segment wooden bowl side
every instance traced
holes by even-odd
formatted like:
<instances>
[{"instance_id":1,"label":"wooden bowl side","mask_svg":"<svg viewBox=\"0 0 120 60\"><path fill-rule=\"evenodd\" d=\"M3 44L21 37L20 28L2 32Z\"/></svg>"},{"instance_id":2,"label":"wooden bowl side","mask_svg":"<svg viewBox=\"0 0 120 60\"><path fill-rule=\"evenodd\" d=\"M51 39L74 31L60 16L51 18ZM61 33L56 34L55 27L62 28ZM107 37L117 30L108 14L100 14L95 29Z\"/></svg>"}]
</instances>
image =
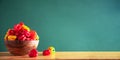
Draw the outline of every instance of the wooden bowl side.
<instances>
[{"instance_id":1,"label":"wooden bowl side","mask_svg":"<svg viewBox=\"0 0 120 60\"><path fill-rule=\"evenodd\" d=\"M6 40L5 43L8 50L11 54L19 56L17 55L21 56L22 55L27 55L31 49L36 49L39 43L39 40L25 41L20 41L18 40L14 41L10 41Z\"/></svg>"}]
</instances>

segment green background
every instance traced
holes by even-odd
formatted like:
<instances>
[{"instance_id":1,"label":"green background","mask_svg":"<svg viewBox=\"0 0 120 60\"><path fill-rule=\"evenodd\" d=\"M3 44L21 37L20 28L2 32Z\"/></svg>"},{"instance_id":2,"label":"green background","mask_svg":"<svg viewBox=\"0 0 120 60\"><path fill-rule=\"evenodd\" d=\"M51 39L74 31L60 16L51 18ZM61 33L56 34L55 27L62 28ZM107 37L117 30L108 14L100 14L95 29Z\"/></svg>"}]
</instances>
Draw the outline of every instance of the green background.
<instances>
[{"instance_id":1,"label":"green background","mask_svg":"<svg viewBox=\"0 0 120 60\"><path fill-rule=\"evenodd\" d=\"M39 51L41 51L45 49L49 46L53 46L55 47L57 51L120 51L120 0L0 0L0 51L7 51L6 48L4 44L4 39L3 39L5 34L8 29L8 28L12 28L14 24L16 24L22 21L32 29L36 30L40 37L40 42L38 48Z\"/></svg>"}]
</instances>

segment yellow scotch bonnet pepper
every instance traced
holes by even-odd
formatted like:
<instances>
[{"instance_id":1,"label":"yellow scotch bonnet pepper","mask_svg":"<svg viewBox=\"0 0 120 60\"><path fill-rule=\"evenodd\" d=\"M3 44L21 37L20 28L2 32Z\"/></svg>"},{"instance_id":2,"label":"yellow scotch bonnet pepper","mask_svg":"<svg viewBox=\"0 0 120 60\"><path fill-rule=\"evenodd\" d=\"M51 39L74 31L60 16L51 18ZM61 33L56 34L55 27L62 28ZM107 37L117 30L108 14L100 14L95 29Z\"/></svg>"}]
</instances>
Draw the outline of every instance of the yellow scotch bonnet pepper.
<instances>
[{"instance_id":1,"label":"yellow scotch bonnet pepper","mask_svg":"<svg viewBox=\"0 0 120 60\"><path fill-rule=\"evenodd\" d=\"M50 50L50 54L53 55L55 54L55 48L52 46L51 46L47 48L49 49L47 50Z\"/></svg>"},{"instance_id":2,"label":"yellow scotch bonnet pepper","mask_svg":"<svg viewBox=\"0 0 120 60\"><path fill-rule=\"evenodd\" d=\"M28 31L30 31L30 28L28 26L24 25L22 25L22 28Z\"/></svg>"},{"instance_id":3,"label":"yellow scotch bonnet pepper","mask_svg":"<svg viewBox=\"0 0 120 60\"><path fill-rule=\"evenodd\" d=\"M9 28L4 37L4 40L7 40L8 34L8 33L10 30Z\"/></svg>"},{"instance_id":4,"label":"yellow scotch bonnet pepper","mask_svg":"<svg viewBox=\"0 0 120 60\"><path fill-rule=\"evenodd\" d=\"M37 33L36 40L39 40L39 37Z\"/></svg>"}]
</instances>

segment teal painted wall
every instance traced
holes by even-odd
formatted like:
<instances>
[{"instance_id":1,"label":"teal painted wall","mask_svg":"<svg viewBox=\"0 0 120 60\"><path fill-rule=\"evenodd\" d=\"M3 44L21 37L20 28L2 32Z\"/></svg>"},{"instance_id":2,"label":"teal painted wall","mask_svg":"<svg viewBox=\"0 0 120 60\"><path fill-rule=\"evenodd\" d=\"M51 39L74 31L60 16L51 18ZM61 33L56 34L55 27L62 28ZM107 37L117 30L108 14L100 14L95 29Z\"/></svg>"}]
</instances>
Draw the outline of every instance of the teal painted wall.
<instances>
[{"instance_id":1,"label":"teal painted wall","mask_svg":"<svg viewBox=\"0 0 120 60\"><path fill-rule=\"evenodd\" d=\"M15 24L20 23L18 22L22 21L27 25L31 27L31 29L32 29L36 30L41 38L40 37L40 42L38 48L39 51L41 51L45 49L49 46L51 45L55 47L57 51L120 51L120 0L0 0L0 51L7 51L5 46L3 38L4 38L5 32Z\"/></svg>"}]
</instances>

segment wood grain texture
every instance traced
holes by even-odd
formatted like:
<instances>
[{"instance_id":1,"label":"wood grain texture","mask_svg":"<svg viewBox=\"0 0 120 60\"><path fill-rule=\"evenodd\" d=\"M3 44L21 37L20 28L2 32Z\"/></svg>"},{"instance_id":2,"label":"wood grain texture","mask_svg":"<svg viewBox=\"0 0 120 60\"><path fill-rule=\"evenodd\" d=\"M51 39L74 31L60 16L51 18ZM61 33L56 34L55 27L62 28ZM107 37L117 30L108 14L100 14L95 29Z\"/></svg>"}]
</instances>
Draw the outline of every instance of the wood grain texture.
<instances>
[{"instance_id":1,"label":"wood grain texture","mask_svg":"<svg viewBox=\"0 0 120 60\"><path fill-rule=\"evenodd\" d=\"M29 60L34 59L34 60L41 59L106 59L104 60L108 59L113 60L114 59L119 60L120 58L120 52L73 52L67 51L69 52L56 52L56 55L48 56L42 56L42 52L39 52L39 56L34 58L31 58L27 55L23 56L14 56L12 55L8 52L0 52L0 60L4 60L4 59L8 60L13 59L24 59L28 60L31 59Z\"/></svg>"}]
</instances>

